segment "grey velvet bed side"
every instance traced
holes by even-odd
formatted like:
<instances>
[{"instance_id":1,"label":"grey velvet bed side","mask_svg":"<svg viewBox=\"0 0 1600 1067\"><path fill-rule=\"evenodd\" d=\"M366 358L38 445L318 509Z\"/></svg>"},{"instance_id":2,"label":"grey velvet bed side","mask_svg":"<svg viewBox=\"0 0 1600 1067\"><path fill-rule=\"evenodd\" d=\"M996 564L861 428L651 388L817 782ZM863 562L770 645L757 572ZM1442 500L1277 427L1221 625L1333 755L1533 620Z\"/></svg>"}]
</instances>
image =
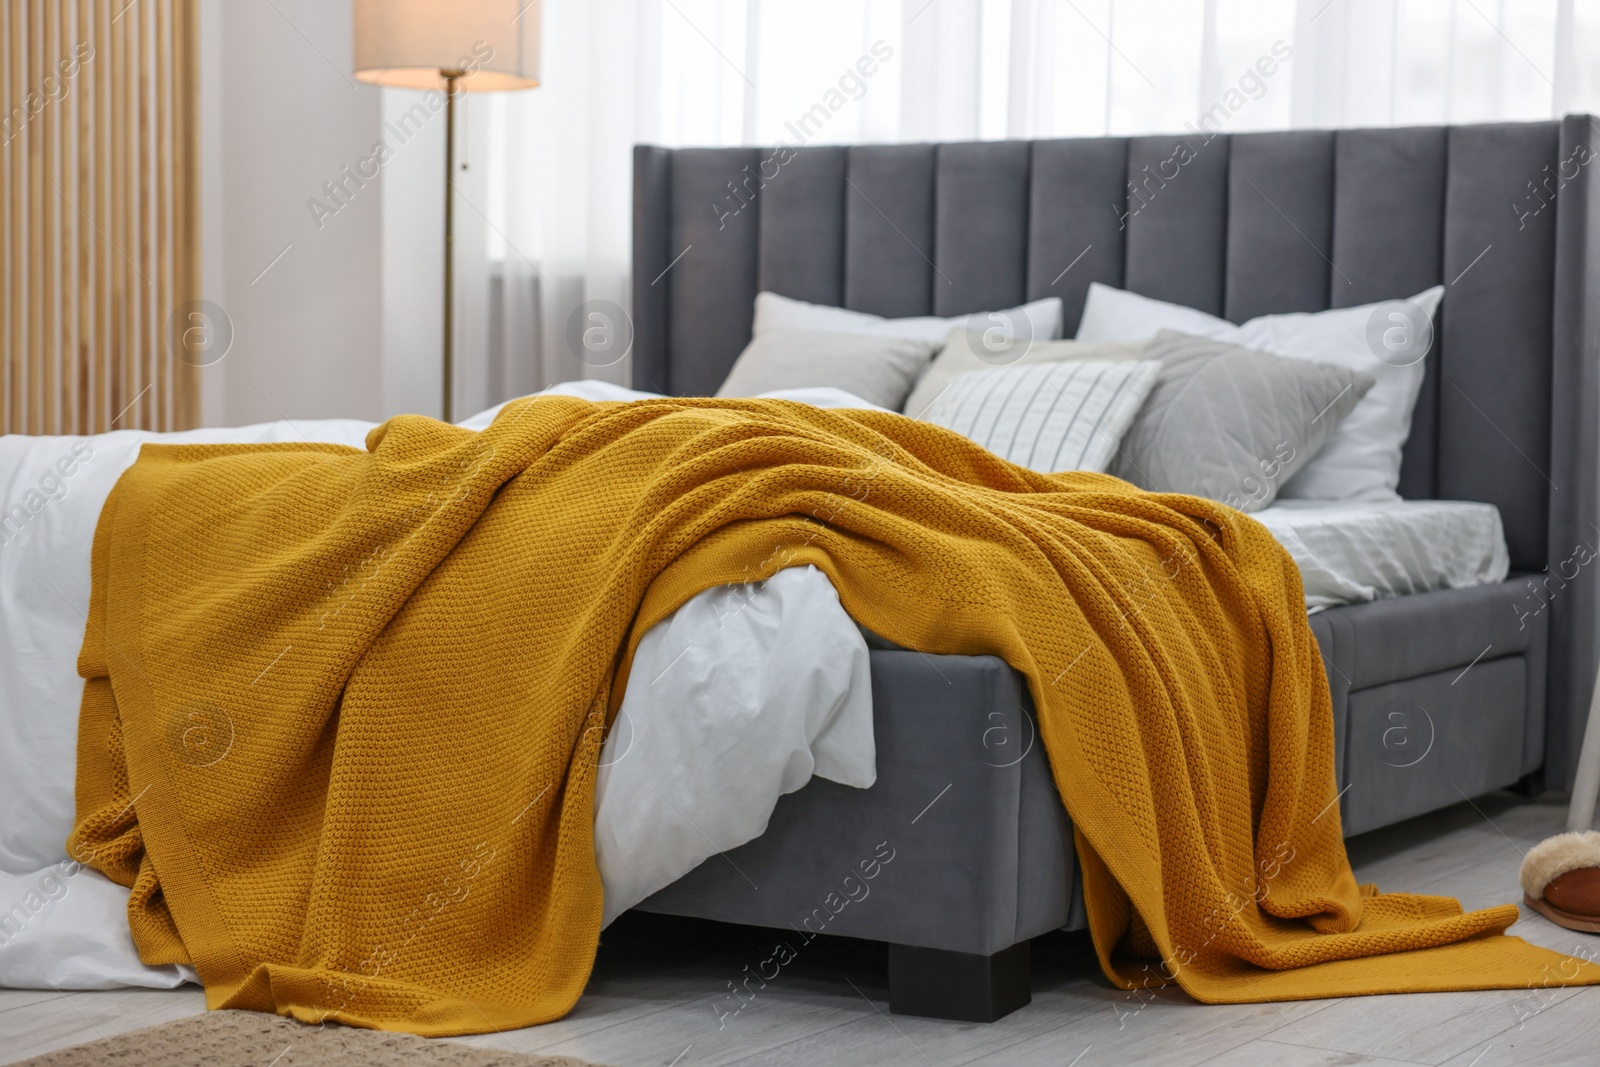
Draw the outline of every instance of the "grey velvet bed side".
<instances>
[{"instance_id":1,"label":"grey velvet bed side","mask_svg":"<svg viewBox=\"0 0 1600 1067\"><path fill-rule=\"evenodd\" d=\"M753 298L759 290L891 316L962 314L1059 294L1070 337L1092 280L1242 320L1261 314L1357 305L1446 285L1402 472L1402 495L1492 501L1502 510L1514 573L1509 582L1338 608L1311 616L1333 693L1345 833L1357 833L1518 782L1565 787L1572 776L1596 661L1596 570L1600 568L1600 270L1589 269L1600 243L1590 151L1600 129L1585 115L1554 122L1384 129L880 146L814 146L796 150L635 148L632 375L636 387L679 395L712 394L750 335ZM865 792L818 781L781 801L764 836L705 864L643 904L642 909L890 942L892 1006L913 1013L989 1019L1026 1002L1027 938L1081 920L1070 828L1035 733L1025 684L994 657L930 657L874 642L872 664L880 782Z\"/></svg>"}]
</instances>

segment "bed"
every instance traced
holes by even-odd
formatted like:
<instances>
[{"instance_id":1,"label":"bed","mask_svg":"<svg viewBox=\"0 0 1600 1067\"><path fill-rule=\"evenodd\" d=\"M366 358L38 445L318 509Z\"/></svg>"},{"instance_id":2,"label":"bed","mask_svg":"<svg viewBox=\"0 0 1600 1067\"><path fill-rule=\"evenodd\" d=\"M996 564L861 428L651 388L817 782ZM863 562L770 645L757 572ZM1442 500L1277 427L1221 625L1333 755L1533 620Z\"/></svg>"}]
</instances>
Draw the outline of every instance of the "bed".
<instances>
[{"instance_id":1,"label":"bed","mask_svg":"<svg viewBox=\"0 0 1600 1067\"><path fill-rule=\"evenodd\" d=\"M1466 177L1412 147L1425 133L1294 135L1228 141L1226 263L1271 255L1288 265L1260 274L1225 266L1214 299L1193 288L1193 269L1147 268L1155 207L1117 213L1109 239L1090 216L1053 217L1058 199L1082 204L1083 160L1140 151L1141 141L819 150L789 160L740 213L756 230L697 229L698 182L743 154L640 151L641 217L673 219L662 240L685 245L646 283L653 244L641 224L639 391L587 380L545 391L599 401L712 391L742 338L719 329L742 314L749 335L752 291L779 289L756 309L798 293L837 320L857 315L826 300L897 314L995 309L1043 291L1056 337L1064 306L1082 339L1107 286L1066 287L1081 266L1123 286L1121 301L1171 297L1188 316L1342 305L1321 319L1366 320L1365 300L1434 277L1471 304L1446 302L1404 474L1409 501L1331 509L1288 498L1256 515L1297 559L1335 703L1339 780L1343 830L1353 833L1504 785L1564 773L1576 677L1588 670L1592 509L1594 373L1573 267L1572 228L1585 219L1587 181L1558 161L1561 212L1519 210L1511 240L1490 226L1479 169L1536 161L1557 127L1500 127L1486 146L1479 130L1438 133L1449 159L1477 160ZM794 566L765 581L707 589L643 636L617 722L605 738L595 793L595 850L608 918L629 906L783 929L780 967L815 936L847 934L890 944L892 1005L902 1012L989 1020L1027 1001L1029 938L1084 921L1073 841L1022 678L997 658L925 655L860 631L821 572ZM72 667L89 604L89 544L102 503L149 434L124 431L83 439L9 437L0 442L0 654L0 809L0 890L17 903L0 916L0 984L68 988L175 984L195 976L181 966L143 967L129 938L130 893L61 852L74 821L72 775L83 683ZM1433 265L1394 275L1408 251L1364 246L1367 228L1398 232L1389 216L1351 223L1395 195L1387 180L1425 170L1439 164L1442 232ZM209 769L236 749L230 718L209 708L174 714L163 737L176 764ZM364 443L372 424L338 421L184 432L165 441ZM382 547L344 567L310 603L340 612L383 569ZM1154 247L1193 255L1206 215L1181 202ZM802 389L758 394L820 407L871 407L859 397L801 382ZM1048 279L1031 265L1061 234L1088 242ZM1471 289L1498 243L1510 246L1513 272ZM1249 211L1249 189L1291 222L1292 242ZM1467 258L1447 225L1466 196L1468 237L1489 242ZM1330 170L1325 198L1305 203L1303 176L1320 157ZM1164 191L1197 197L1209 172L1198 167ZM1353 295L1340 288L1380 268L1394 274ZM1143 354L1117 366L1123 382L1153 366ZM1090 256L1106 240L1116 241L1115 272ZM782 712L755 733L739 716ZM460 427L491 433L492 409ZM1400 436L1393 437L1389 476L1400 477ZM934 286L918 301L899 275ZM649 212L651 180L671 193ZM244 730L242 756L267 738Z\"/></svg>"},{"instance_id":2,"label":"bed","mask_svg":"<svg viewBox=\"0 0 1600 1067\"><path fill-rule=\"evenodd\" d=\"M1600 271L1588 270L1599 239L1592 174L1574 161L1595 127L1586 115L1558 122L1226 135L1207 138L1173 174L1175 136L801 148L772 172L766 150L635 148L632 383L638 389L684 396L714 393L751 335L753 299L760 291L887 316L958 315L1059 295L1070 337L1094 281L1241 321L1262 314L1355 306L1443 284L1447 288L1402 464L1400 493L1409 500L1480 501L1499 509L1511 573L1506 581L1325 608L1311 615L1334 701L1343 831L1353 835L1505 787L1566 789L1571 780L1596 660L1597 423L1600 419ZM777 928L798 939L839 934L888 943L892 1010L955 1019L991 1021L1029 1002L1029 939L1054 929L1084 925L1071 829L1036 736L1025 684L998 658L926 656L869 636L878 781L865 791L819 780L780 800L764 835L704 864L639 905L643 910ZM836 883L863 858L893 854L867 897L845 901ZM732 187L742 190L739 212L722 207ZM1138 212L1126 209L1135 184L1144 192Z\"/></svg>"}]
</instances>

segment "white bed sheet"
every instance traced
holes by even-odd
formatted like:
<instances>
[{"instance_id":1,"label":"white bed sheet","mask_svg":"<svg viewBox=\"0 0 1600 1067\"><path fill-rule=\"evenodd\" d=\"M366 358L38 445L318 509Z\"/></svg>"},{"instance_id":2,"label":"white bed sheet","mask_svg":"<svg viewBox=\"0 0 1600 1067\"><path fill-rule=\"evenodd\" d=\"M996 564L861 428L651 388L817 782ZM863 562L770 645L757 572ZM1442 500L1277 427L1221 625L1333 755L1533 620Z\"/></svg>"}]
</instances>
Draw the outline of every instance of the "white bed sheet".
<instances>
[{"instance_id":1,"label":"white bed sheet","mask_svg":"<svg viewBox=\"0 0 1600 1067\"><path fill-rule=\"evenodd\" d=\"M1308 610L1381 598L1503 581L1509 571L1509 558L1500 515L1495 505L1475 502L1420 500L1384 502L1281 500L1254 515L1294 557L1301 573Z\"/></svg>"}]
</instances>

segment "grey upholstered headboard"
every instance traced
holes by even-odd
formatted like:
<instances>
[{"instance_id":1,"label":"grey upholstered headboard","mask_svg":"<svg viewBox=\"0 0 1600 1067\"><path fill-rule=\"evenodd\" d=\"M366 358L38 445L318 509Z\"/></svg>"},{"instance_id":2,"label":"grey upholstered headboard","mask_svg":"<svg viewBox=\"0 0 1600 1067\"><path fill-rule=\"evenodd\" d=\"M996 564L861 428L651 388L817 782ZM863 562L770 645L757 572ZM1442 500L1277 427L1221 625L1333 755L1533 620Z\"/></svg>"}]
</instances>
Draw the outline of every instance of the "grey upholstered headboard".
<instances>
[{"instance_id":1,"label":"grey upholstered headboard","mask_svg":"<svg viewBox=\"0 0 1600 1067\"><path fill-rule=\"evenodd\" d=\"M890 316L949 315L1007 307L1052 294L1063 298L1067 336L1075 330L1089 282L1099 281L1241 321L1264 313L1319 310L1412 295L1441 282L1447 289L1404 462L1401 489L1405 496L1484 500L1500 506L1515 571L1550 571L1551 649L1549 774L1559 786L1576 751L1596 660L1595 592L1600 562L1573 564L1578 545L1600 552L1597 419L1600 415L1600 263L1600 220L1590 147L1598 129L1586 115L1555 122L1404 128L906 145L635 150L632 379L638 388L684 396L714 393L749 335L758 290Z\"/></svg>"}]
</instances>

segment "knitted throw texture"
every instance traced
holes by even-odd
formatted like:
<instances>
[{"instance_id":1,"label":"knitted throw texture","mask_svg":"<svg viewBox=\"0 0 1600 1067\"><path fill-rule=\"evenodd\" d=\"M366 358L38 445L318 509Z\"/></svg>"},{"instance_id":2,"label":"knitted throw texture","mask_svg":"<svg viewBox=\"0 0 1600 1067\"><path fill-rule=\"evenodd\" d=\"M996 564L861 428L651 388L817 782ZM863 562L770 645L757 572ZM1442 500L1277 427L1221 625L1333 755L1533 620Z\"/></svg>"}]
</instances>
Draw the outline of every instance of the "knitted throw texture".
<instances>
[{"instance_id":1,"label":"knitted throw texture","mask_svg":"<svg viewBox=\"0 0 1600 1067\"><path fill-rule=\"evenodd\" d=\"M1379 894L1354 882L1341 839L1329 692L1293 561L1258 523L1215 502L1139 491L1107 475L1030 473L943 429L896 415L765 401L663 399L622 404L549 397L511 403L482 434L407 415L372 430L367 451L317 444L146 446L103 507L94 544L72 854L130 888L129 926L145 962L193 964L211 1005L437 1035L519 1027L558 1018L573 1007L592 969L603 908L591 834L597 755L639 637L696 592L811 562L828 573L852 617L895 642L930 653L998 655L1027 676L1056 783L1075 825L1091 928L1105 974L1126 989L1175 982L1204 1002L1600 982L1600 969L1501 935L1519 914L1512 904L1467 914L1450 898Z\"/></svg>"}]
</instances>

